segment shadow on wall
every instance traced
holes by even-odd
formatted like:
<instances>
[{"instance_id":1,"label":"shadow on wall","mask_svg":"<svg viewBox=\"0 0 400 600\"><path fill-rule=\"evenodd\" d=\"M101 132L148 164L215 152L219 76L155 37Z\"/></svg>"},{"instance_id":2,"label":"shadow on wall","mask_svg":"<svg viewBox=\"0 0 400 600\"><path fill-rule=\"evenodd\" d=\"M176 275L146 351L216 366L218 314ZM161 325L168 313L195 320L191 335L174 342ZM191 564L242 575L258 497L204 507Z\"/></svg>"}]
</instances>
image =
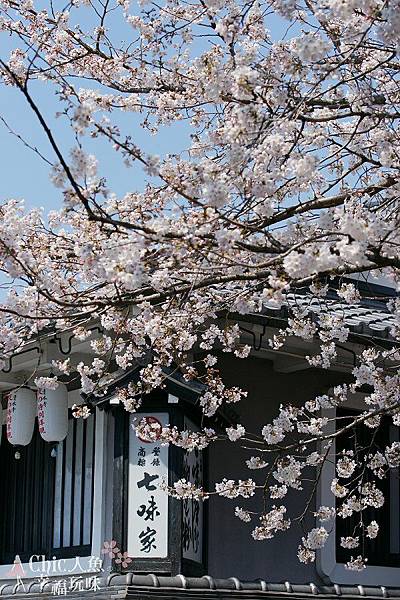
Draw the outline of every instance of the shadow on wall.
<instances>
[{"instance_id":1,"label":"shadow on wall","mask_svg":"<svg viewBox=\"0 0 400 600\"><path fill-rule=\"evenodd\" d=\"M210 575L220 578L235 576L243 580L264 579L271 582L289 581L295 583L320 582L314 566L301 564L297 558L297 549L302 533L300 526L295 524L288 532L282 533L272 540L257 541L252 538L251 532L258 523L256 516L253 523L244 523L234 516L235 507L239 506L251 510L260 510L261 497L247 499L240 498L232 500L213 496L209 501L209 542L208 571ZM271 362L255 358L242 360L231 357L220 357L224 381L228 385L237 385L248 392L248 398L232 407L240 416L240 423L249 431L256 433L277 414L280 404L290 403L299 404L310 398L327 391L331 387L343 381L344 375L315 369L286 374L275 372ZM262 470L249 470L244 462L257 452L240 448L238 444L227 441L212 445L209 451L209 485L211 489L224 478L241 479L254 478L259 484L263 483ZM287 497L288 516L292 518L298 516L304 507L305 494L292 490ZM313 527L310 517L306 527Z\"/></svg>"}]
</instances>

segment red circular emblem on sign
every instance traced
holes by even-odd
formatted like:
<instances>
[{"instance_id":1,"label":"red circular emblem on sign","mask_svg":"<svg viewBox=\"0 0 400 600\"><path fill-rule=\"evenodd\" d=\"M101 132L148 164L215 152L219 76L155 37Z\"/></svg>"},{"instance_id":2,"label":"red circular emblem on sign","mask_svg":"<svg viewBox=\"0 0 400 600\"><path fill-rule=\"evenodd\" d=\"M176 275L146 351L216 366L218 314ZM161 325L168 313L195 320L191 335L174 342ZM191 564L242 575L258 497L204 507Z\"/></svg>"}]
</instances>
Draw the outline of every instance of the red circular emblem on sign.
<instances>
[{"instance_id":1,"label":"red circular emblem on sign","mask_svg":"<svg viewBox=\"0 0 400 600\"><path fill-rule=\"evenodd\" d=\"M155 433L155 438L156 440L160 438L162 428L162 424L156 417L152 416L146 416L141 419L141 422L145 421L146 425L150 426L153 433ZM138 439L145 443L154 443L155 440L152 438L147 438L137 435Z\"/></svg>"}]
</instances>

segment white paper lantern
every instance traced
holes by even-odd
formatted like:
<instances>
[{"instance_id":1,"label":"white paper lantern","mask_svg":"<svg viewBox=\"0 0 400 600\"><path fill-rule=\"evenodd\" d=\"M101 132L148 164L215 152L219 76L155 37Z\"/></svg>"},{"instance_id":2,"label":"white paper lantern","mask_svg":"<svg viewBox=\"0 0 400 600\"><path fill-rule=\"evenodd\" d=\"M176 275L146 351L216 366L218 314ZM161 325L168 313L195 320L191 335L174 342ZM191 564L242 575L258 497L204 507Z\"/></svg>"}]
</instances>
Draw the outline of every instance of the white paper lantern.
<instances>
[{"instance_id":1,"label":"white paper lantern","mask_svg":"<svg viewBox=\"0 0 400 600\"><path fill-rule=\"evenodd\" d=\"M46 389L42 389L38 391L37 399L38 421L40 435L46 442L60 442L67 436L68 430L68 393L65 385L59 384L55 390Z\"/></svg>"},{"instance_id":2,"label":"white paper lantern","mask_svg":"<svg viewBox=\"0 0 400 600\"><path fill-rule=\"evenodd\" d=\"M25 446L29 444L32 438L35 423L36 411L36 396L35 392L27 388L20 388L20 389L10 392L7 399L7 439L11 444Z\"/></svg>"}]
</instances>

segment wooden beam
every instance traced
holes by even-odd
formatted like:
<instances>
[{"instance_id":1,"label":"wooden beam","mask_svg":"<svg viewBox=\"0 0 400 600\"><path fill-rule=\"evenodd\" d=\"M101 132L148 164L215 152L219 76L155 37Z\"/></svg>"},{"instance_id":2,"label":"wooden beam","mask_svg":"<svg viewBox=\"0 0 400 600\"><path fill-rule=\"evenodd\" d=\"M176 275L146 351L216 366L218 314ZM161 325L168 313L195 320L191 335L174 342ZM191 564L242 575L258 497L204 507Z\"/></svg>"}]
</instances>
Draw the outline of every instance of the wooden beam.
<instances>
[{"instance_id":1,"label":"wooden beam","mask_svg":"<svg viewBox=\"0 0 400 600\"><path fill-rule=\"evenodd\" d=\"M281 373L291 373L305 370L310 369L310 365L306 359L296 358L290 358L283 356L281 357L277 357L273 362L273 366L275 371Z\"/></svg>"}]
</instances>

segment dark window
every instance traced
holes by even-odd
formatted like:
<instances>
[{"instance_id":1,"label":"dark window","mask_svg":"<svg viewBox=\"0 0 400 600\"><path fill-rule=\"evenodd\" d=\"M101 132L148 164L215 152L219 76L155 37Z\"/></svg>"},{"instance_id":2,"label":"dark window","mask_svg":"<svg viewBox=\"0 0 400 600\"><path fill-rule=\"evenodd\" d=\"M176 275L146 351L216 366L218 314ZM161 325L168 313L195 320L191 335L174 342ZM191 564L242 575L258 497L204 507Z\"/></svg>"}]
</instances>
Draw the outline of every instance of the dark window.
<instances>
[{"instance_id":1,"label":"dark window","mask_svg":"<svg viewBox=\"0 0 400 600\"><path fill-rule=\"evenodd\" d=\"M400 566L400 530L399 519L400 499L399 474L397 469L391 469L389 474L383 479L378 479L374 477L369 469L364 469L363 482L375 480L377 486L383 493L385 497L385 503L383 507L378 509L370 508L346 518L336 517L336 559L338 563L345 563L349 560L351 555L358 556L362 551L362 546L351 550L342 548L340 544L341 537L359 535L360 514L366 526L373 520L377 521L380 527L378 537L372 540L365 538L363 542L365 555L368 559L368 565L381 566ZM388 417L384 417L377 431L361 424L349 434L336 440L336 449L338 453L344 450L358 450L361 458L378 450L382 450L398 438L398 428L392 425L392 420ZM355 411L338 409L337 417L347 417L359 414ZM341 501L337 501L337 507L340 507ZM341 480L344 484L347 480Z\"/></svg>"},{"instance_id":2,"label":"dark window","mask_svg":"<svg viewBox=\"0 0 400 600\"><path fill-rule=\"evenodd\" d=\"M90 555L92 522L94 460L94 415L87 420L70 418L68 435L62 443L55 445L44 442L36 427L31 443L20 450L21 458L16 461L15 454L16 448L7 442L4 427L0 455L0 464L3 475L0 496L0 563L5 564L12 564L17 553L23 562L34 554L62 557ZM52 456L53 448L56 452L56 456Z\"/></svg>"}]
</instances>

